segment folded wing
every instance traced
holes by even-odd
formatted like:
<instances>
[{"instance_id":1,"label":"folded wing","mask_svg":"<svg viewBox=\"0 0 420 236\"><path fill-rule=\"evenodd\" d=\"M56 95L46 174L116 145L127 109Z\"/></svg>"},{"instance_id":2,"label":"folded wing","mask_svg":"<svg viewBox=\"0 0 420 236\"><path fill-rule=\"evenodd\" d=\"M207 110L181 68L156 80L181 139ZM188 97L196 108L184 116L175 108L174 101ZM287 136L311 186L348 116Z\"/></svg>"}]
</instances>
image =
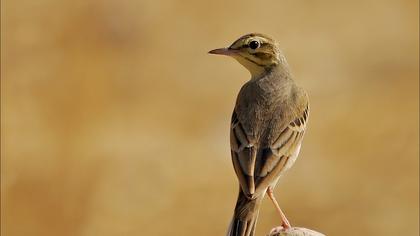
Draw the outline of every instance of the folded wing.
<instances>
[{"instance_id":1,"label":"folded wing","mask_svg":"<svg viewBox=\"0 0 420 236\"><path fill-rule=\"evenodd\" d=\"M289 168L293 163L298 155L308 119L309 111L308 104L304 110L291 119L288 125L284 126L276 139L267 146L260 146L259 143L253 143L251 139L247 136L243 126L234 111L232 117L230 136L231 150L233 165L243 191L249 197L253 198L254 195L258 195L264 192L270 184L276 181L283 171Z\"/></svg>"}]
</instances>

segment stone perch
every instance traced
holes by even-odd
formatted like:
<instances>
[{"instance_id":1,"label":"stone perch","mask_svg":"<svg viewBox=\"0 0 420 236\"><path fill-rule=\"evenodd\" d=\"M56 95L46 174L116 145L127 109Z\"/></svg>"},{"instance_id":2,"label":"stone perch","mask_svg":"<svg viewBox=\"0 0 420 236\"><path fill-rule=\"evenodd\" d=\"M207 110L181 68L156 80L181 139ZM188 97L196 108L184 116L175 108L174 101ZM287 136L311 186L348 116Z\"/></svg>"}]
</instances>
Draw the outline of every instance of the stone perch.
<instances>
[{"instance_id":1,"label":"stone perch","mask_svg":"<svg viewBox=\"0 0 420 236\"><path fill-rule=\"evenodd\" d=\"M323 234L309 229L298 227L293 227L287 230L282 229L278 230L277 228L272 229L270 233L266 236L326 236Z\"/></svg>"}]
</instances>

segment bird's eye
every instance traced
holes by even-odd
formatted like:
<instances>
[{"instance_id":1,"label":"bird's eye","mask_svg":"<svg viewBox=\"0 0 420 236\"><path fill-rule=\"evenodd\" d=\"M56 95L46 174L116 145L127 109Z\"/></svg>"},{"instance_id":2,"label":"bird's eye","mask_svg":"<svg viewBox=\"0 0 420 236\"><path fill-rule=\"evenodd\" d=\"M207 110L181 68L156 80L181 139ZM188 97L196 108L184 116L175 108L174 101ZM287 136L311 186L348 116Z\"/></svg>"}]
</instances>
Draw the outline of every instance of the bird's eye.
<instances>
[{"instance_id":1,"label":"bird's eye","mask_svg":"<svg viewBox=\"0 0 420 236\"><path fill-rule=\"evenodd\" d=\"M249 47L254 50L258 48L260 45L261 44L257 41L254 40L249 43Z\"/></svg>"}]
</instances>

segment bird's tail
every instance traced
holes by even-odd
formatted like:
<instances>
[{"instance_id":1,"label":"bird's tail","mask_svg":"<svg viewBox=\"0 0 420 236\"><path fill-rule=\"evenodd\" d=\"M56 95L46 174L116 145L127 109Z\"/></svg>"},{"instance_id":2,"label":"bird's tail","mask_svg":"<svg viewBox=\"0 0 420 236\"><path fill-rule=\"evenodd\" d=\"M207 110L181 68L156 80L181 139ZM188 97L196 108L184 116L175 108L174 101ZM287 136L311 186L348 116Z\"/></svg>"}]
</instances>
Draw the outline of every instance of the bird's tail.
<instances>
[{"instance_id":1,"label":"bird's tail","mask_svg":"<svg viewBox=\"0 0 420 236\"><path fill-rule=\"evenodd\" d=\"M236 205L234 215L229 227L228 231L227 236L254 236L260 206L263 198L263 196L259 196L254 199L250 199L245 196L240 188L239 194Z\"/></svg>"}]
</instances>

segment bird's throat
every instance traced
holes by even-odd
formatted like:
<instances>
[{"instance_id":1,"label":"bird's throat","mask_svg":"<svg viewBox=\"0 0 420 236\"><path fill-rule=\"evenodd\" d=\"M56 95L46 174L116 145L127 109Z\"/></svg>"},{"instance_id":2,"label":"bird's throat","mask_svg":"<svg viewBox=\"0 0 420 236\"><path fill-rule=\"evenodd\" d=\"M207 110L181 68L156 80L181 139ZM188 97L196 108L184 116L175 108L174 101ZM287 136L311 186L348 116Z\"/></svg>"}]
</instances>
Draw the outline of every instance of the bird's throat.
<instances>
[{"instance_id":1,"label":"bird's throat","mask_svg":"<svg viewBox=\"0 0 420 236\"><path fill-rule=\"evenodd\" d=\"M237 56L239 57L234 57L237 61L249 71L251 75L251 79L257 78L263 76L267 71L266 67L264 65L260 65L252 61L247 58L241 57L243 56Z\"/></svg>"}]
</instances>

